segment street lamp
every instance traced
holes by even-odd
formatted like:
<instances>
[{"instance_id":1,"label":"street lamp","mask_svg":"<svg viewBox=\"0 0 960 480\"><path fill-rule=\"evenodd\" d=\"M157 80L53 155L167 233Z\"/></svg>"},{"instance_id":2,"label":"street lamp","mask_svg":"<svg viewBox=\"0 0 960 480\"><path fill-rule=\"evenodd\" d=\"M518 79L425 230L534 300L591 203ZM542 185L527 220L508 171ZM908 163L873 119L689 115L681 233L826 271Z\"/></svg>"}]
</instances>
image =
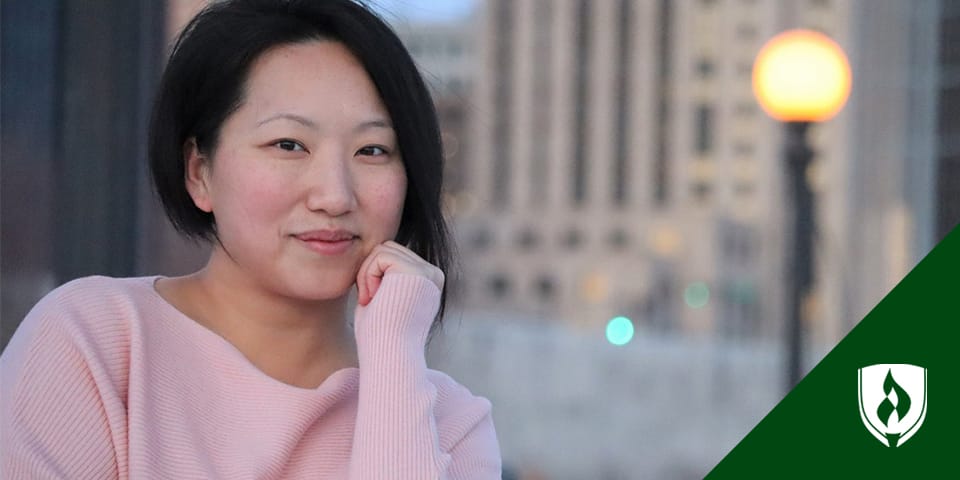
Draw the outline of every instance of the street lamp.
<instances>
[{"instance_id":1,"label":"street lamp","mask_svg":"<svg viewBox=\"0 0 960 480\"><path fill-rule=\"evenodd\" d=\"M818 32L797 29L784 32L774 37L763 46L754 63L753 76L753 91L762 107L771 117L785 124L785 156L789 181L793 197L793 240L787 263L792 280L788 302L789 322L785 330L788 356L786 381L788 389L792 389L801 378L801 319L803 302L807 297L812 281L812 235L814 224L813 197L807 178L807 170L814 154L807 140L807 132L811 123L829 120L844 106L851 88L851 74L849 64L843 50L831 39Z\"/></svg>"}]
</instances>

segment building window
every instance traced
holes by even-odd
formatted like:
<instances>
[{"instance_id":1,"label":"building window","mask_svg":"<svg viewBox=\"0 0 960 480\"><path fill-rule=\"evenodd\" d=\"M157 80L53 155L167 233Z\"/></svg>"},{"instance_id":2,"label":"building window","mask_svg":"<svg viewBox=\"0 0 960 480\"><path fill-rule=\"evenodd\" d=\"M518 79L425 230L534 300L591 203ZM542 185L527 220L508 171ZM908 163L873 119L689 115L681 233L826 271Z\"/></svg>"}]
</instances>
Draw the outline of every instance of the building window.
<instances>
[{"instance_id":1,"label":"building window","mask_svg":"<svg viewBox=\"0 0 960 480\"><path fill-rule=\"evenodd\" d=\"M551 0L539 0L536 5L536 29L533 48L533 57L537 59L532 65L533 73L532 89L529 98L533 124L531 128L534 144L548 142L553 121L551 112L552 80L552 48L551 27L553 22L554 6ZM548 148L534 148L530 161L531 175L531 198L533 206L545 206L548 201L548 183L544 180L548 175L550 153Z\"/></svg>"},{"instance_id":2,"label":"building window","mask_svg":"<svg viewBox=\"0 0 960 480\"><path fill-rule=\"evenodd\" d=\"M696 141L695 148L697 153L705 155L711 152L713 145L713 116L714 112L712 107L705 104L697 105L695 117L695 137Z\"/></svg>"},{"instance_id":3,"label":"building window","mask_svg":"<svg viewBox=\"0 0 960 480\"><path fill-rule=\"evenodd\" d=\"M714 72L714 66L713 62L706 58L702 58L696 62L695 68L698 77L705 79L712 77Z\"/></svg>"},{"instance_id":4,"label":"building window","mask_svg":"<svg viewBox=\"0 0 960 480\"><path fill-rule=\"evenodd\" d=\"M488 286L492 296L497 299L503 299L509 295L511 287L509 279L504 274L496 274L489 278Z\"/></svg>"},{"instance_id":5,"label":"building window","mask_svg":"<svg viewBox=\"0 0 960 480\"><path fill-rule=\"evenodd\" d=\"M668 267L657 265L651 276L651 287L647 295L642 301L643 316L648 320L650 327L657 331L668 332L675 329L676 316L676 305L678 301L675 297L674 279ZM683 302L682 297L679 302Z\"/></svg>"},{"instance_id":6,"label":"building window","mask_svg":"<svg viewBox=\"0 0 960 480\"><path fill-rule=\"evenodd\" d=\"M625 248L629 245L630 240L629 236L625 230L618 228L611 232L608 238L608 242L611 247L617 250L621 250Z\"/></svg>"},{"instance_id":7,"label":"building window","mask_svg":"<svg viewBox=\"0 0 960 480\"><path fill-rule=\"evenodd\" d=\"M620 20L619 26L618 63L619 74L617 78L616 95L614 101L616 112L615 122L616 136L615 168L613 172L613 200L615 205L619 207L626 205L628 198L629 173L628 149L629 134L628 115L631 101L630 97L631 71L632 65L630 53L633 51L631 39L632 25L632 0L620 0L618 16Z\"/></svg>"},{"instance_id":8,"label":"building window","mask_svg":"<svg viewBox=\"0 0 960 480\"><path fill-rule=\"evenodd\" d=\"M479 229L474 232L469 241L471 246L475 251L479 251L481 252L491 247L492 241L491 235L489 231L485 229Z\"/></svg>"},{"instance_id":9,"label":"building window","mask_svg":"<svg viewBox=\"0 0 960 480\"><path fill-rule=\"evenodd\" d=\"M724 222L721 235L722 255L725 260L736 264L747 265L751 264L755 256L755 252L757 247L756 235L753 229L749 226L744 224L729 222Z\"/></svg>"},{"instance_id":10,"label":"building window","mask_svg":"<svg viewBox=\"0 0 960 480\"><path fill-rule=\"evenodd\" d=\"M938 119L939 126L942 133L951 134L952 138L956 139L960 128L960 115L957 115L957 111L952 109L957 105L960 104L960 84L956 85L942 85L940 92L941 107L939 112ZM941 148L945 150L951 146L949 141L951 137L944 135L944 147ZM943 106L949 106L953 108L943 108Z\"/></svg>"},{"instance_id":11,"label":"building window","mask_svg":"<svg viewBox=\"0 0 960 480\"><path fill-rule=\"evenodd\" d=\"M751 278L731 278L725 280L720 290L722 317L720 328L723 335L733 338L756 337L761 330L759 323L759 297L757 285Z\"/></svg>"},{"instance_id":12,"label":"building window","mask_svg":"<svg viewBox=\"0 0 960 480\"><path fill-rule=\"evenodd\" d=\"M710 195L712 192L712 185L704 181L695 181L691 186L691 191L695 199L699 202L705 202L709 200Z\"/></svg>"},{"instance_id":13,"label":"building window","mask_svg":"<svg viewBox=\"0 0 960 480\"><path fill-rule=\"evenodd\" d=\"M652 189L654 193L654 204L661 207L666 206L669 195L669 164L670 156L669 145L670 107L671 99L669 94L671 82L672 24L672 0L660 0L658 7L659 17L657 21L657 74L655 90L658 96L657 103L657 116L654 128L655 147L654 170Z\"/></svg>"},{"instance_id":14,"label":"building window","mask_svg":"<svg viewBox=\"0 0 960 480\"><path fill-rule=\"evenodd\" d=\"M539 238L538 233L531 229L524 229L518 234L517 239L517 245L521 248L525 250L530 250L535 248L539 243Z\"/></svg>"},{"instance_id":15,"label":"building window","mask_svg":"<svg viewBox=\"0 0 960 480\"><path fill-rule=\"evenodd\" d=\"M503 210L509 203L509 197L511 136L511 104L513 100L511 95L513 54L513 13L511 9L514 3L510 0L500 0L494 6L497 33L494 35L496 63L494 100L495 104L493 149L494 153L492 164L493 194L492 196L494 207Z\"/></svg>"},{"instance_id":16,"label":"building window","mask_svg":"<svg viewBox=\"0 0 960 480\"><path fill-rule=\"evenodd\" d=\"M563 245L568 248L572 250L580 246L583 242L583 235L579 230L575 229L571 229L563 236L562 241Z\"/></svg>"},{"instance_id":17,"label":"building window","mask_svg":"<svg viewBox=\"0 0 960 480\"><path fill-rule=\"evenodd\" d=\"M940 23L940 39L939 60L943 67L947 68L951 67L956 68L958 63L960 63L960 14L955 13L960 10L960 5L954 3L942 5L942 11L943 17Z\"/></svg>"},{"instance_id":18,"label":"building window","mask_svg":"<svg viewBox=\"0 0 960 480\"><path fill-rule=\"evenodd\" d=\"M536 287L537 294L541 300L545 302L548 301L553 300L556 292L556 287L555 282L551 276L547 275L541 275L536 282Z\"/></svg>"},{"instance_id":19,"label":"building window","mask_svg":"<svg viewBox=\"0 0 960 480\"><path fill-rule=\"evenodd\" d=\"M589 110L588 104L589 80L589 75L591 71L590 44L591 28L591 0L580 0L578 6L578 26L576 48L576 65L580 66L576 70L576 77L574 83L574 108L575 112L574 125L574 160L572 180L573 184L573 202L575 206L581 206L586 202L587 176L587 163L586 154L587 128L586 123Z\"/></svg>"}]
</instances>

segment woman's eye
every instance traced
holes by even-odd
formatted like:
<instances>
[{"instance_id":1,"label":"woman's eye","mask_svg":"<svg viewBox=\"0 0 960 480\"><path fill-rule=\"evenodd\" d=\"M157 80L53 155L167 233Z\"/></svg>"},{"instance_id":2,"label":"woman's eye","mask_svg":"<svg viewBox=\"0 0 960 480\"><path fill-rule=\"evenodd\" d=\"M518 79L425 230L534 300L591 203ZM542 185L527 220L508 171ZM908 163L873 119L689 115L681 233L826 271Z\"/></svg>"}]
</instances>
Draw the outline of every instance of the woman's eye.
<instances>
[{"instance_id":1,"label":"woman's eye","mask_svg":"<svg viewBox=\"0 0 960 480\"><path fill-rule=\"evenodd\" d=\"M387 151L383 148L378 146L367 146L358 150L357 154L367 156L377 156L386 155Z\"/></svg>"},{"instance_id":2,"label":"woman's eye","mask_svg":"<svg viewBox=\"0 0 960 480\"><path fill-rule=\"evenodd\" d=\"M295 141L291 140L281 140L274 143L275 146L283 150L288 151L305 151L306 149L299 143Z\"/></svg>"}]
</instances>

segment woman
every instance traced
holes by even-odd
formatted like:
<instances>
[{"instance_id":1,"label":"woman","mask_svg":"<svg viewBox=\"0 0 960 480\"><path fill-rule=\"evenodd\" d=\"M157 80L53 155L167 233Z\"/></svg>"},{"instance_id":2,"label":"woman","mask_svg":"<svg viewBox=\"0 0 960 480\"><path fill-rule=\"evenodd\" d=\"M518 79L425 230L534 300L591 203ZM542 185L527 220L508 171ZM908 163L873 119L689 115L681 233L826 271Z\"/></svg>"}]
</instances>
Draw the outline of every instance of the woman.
<instances>
[{"instance_id":1,"label":"woman","mask_svg":"<svg viewBox=\"0 0 960 480\"><path fill-rule=\"evenodd\" d=\"M212 253L204 269L186 277L86 278L73 281L50 293L30 312L3 353L0 449L4 478L355 479L500 478L500 457L489 404L442 373L425 368L424 343L443 310L448 249L440 207L441 151L435 113L422 80L400 41L380 19L350 0L236 0L212 3L183 30L169 59L154 107L149 152L155 187L173 224L184 234L212 242ZM354 284L358 290L352 327L347 320L347 300Z\"/></svg>"}]
</instances>

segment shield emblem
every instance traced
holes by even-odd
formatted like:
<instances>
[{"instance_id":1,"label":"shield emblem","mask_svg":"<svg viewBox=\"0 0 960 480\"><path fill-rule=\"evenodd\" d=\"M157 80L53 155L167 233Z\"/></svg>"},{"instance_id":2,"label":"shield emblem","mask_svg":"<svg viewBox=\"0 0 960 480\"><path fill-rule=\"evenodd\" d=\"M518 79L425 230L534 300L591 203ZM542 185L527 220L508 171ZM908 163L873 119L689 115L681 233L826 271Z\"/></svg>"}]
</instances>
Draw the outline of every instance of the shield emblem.
<instances>
[{"instance_id":1,"label":"shield emblem","mask_svg":"<svg viewBox=\"0 0 960 480\"><path fill-rule=\"evenodd\" d=\"M882 443L889 447L898 447L914 435L923 423L927 408L927 373L925 368L907 364L878 364L858 369L858 395L860 416L867 430Z\"/></svg>"}]
</instances>

